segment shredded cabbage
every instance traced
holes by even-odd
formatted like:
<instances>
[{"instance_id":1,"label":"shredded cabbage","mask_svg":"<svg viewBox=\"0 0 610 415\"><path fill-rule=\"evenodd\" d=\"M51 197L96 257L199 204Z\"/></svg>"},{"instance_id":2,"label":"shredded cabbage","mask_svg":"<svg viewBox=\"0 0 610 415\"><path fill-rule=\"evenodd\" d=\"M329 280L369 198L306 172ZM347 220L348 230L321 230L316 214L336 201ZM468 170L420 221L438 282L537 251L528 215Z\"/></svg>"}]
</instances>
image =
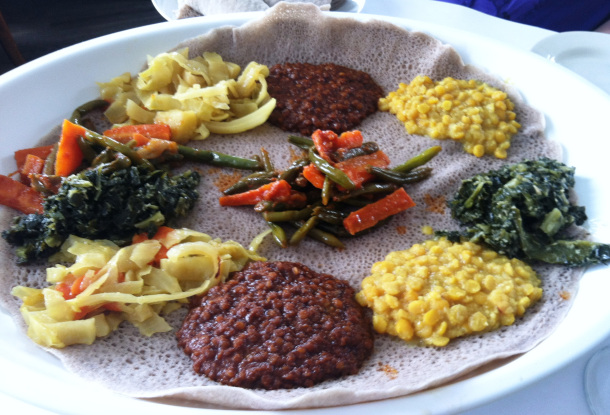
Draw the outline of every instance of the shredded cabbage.
<instances>
[{"instance_id":1,"label":"shredded cabbage","mask_svg":"<svg viewBox=\"0 0 610 415\"><path fill-rule=\"evenodd\" d=\"M172 129L174 140L184 142L193 139L206 139L211 132L222 134L231 134L240 133L256 127L264 123L275 106L275 100L270 97L267 88L266 78L269 74L269 67L251 61L240 75L241 68L236 64L224 61L219 54L208 52L192 59L188 59L188 48L173 52L164 53L148 58L148 67L132 80L131 74L123 74L105 83L99 83L101 97L112 102L104 114L113 124L167 123Z\"/></svg>"},{"instance_id":2,"label":"shredded cabbage","mask_svg":"<svg viewBox=\"0 0 610 415\"><path fill-rule=\"evenodd\" d=\"M225 280L231 272L241 270L250 260L265 260L252 249L248 250L234 241L223 242L208 235L188 229L174 229L153 238L121 248L108 241L94 241L72 236L64 243L58 257L73 262L71 266L57 265L47 269L47 281L55 285L41 289L18 286L11 293L23 301L20 310L28 327L28 336L42 346L60 348L73 344L91 344L96 338L108 335L124 320L136 326L143 335L150 336L155 333L172 330L162 315L178 308L188 297L204 294L212 287Z\"/></svg>"}]
</instances>

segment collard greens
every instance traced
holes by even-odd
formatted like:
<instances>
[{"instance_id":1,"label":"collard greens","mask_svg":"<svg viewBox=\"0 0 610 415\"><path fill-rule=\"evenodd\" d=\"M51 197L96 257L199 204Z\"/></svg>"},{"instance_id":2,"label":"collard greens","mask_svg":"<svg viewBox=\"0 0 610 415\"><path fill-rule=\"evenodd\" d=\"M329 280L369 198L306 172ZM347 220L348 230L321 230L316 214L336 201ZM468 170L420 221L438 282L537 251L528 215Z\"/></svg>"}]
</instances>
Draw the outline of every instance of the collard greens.
<instances>
[{"instance_id":1,"label":"collard greens","mask_svg":"<svg viewBox=\"0 0 610 415\"><path fill-rule=\"evenodd\" d=\"M49 256L57 251L70 234L89 239L109 239L120 245L127 244L135 233L147 233L152 236L160 226L174 218L186 215L192 208L198 196L196 188L200 179L199 174L191 171L171 177L165 172L160 170L150 171L140 167L131 167L106 173L101 166L68 177L62 184L57 194L45 198L43 214L31 214L17 217L11 228L1 233L7 242L16 247L18 262L23 263Z\"/></svg>"},{"instance_id":2,"label":"collard greens","mask_svg":"<svg viewBox=\"0 0 610 415\"><path fill-rule=\"evenodd\" d=\"M587 218L584 207L574 205L570 200L570 193L574 185L574 168L569 167L558 161L545 158L505 166L498 170L478 175L464 181L454 198L449 203L453 217L467 228L461 232L439 232L454 240L464 237L474 242L485 243L498 252L508 256L528 260L536 260L549 263L576 266L600 263L608 263L610 259L610 245L591 242L586 240L571 240L568 235L570 227L583 224Z\"/></svg>"}]
</instances>

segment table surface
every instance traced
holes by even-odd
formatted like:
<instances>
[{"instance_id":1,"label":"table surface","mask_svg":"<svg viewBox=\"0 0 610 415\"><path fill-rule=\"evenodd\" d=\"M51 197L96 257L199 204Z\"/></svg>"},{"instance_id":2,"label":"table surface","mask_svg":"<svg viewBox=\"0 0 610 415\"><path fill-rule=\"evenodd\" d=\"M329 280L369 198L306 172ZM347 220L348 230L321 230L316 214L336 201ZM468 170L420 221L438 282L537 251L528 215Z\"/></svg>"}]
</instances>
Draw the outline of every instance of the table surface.
<instances>
[{"instance_id":1,"label":"table surface","mask_svg":"<svg viewBox=\"0 0 610 415\"><path fill-rule=\"evenodd\" d=\"M158 13L150 0L106 0L102 2L77 2L65 0L18 0L0 0L0 9L25 60L29 61L67 46L110 33L164 21ZM610 336L593 350L548 376L509 395L466 412L465 415L502 414L543 414L566 415L591 413L586 403L583 379L585 365L595 351L610 344ZM413 6L418 2L428 0L368 0L362 12L414 19L431 20L436 23L485 34L497 40L509 43L525 50L530 50L538 41L554 32L520 24L520 36L510 35L507 27L514 29L515 23L497 19L485 19L489 23L473 28L466 17L472 10L463 10L464 16L454 13L423 15L420 9ZM9 413L40 414L49 414L49 412L35 408L0 393L0 407L14 409ZM0 74L15 68L7 54L2 51L0 55Z\"/></svg>"}]
</instances>

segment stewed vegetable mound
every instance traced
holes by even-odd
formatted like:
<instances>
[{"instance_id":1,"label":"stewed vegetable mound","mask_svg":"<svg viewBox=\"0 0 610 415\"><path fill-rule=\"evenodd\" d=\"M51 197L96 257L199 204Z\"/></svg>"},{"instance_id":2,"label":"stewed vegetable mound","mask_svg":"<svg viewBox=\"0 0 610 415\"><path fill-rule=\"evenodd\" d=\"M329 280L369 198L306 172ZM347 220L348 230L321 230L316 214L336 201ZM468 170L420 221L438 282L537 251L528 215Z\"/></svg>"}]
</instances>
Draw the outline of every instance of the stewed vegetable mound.
<instances>
[{"instance_id":1,"label":"stewed vegetable mound","mask_svg":"<svg viewBox=\"0 0 610 415\"><path fill-rule=\"evenodd\" d=\"M490 331L506 325L512 325L517 317L522 316L529 307L542 297L540 281L531 267L519 260L511 259L473 243L453 243L444 238L414 245L411 249L389 253L384 260L374 264L370 275L363 280L362 289L357 295L357 300L363 305L372 308L374 313L373 322L376 331L400 337L404 340L420 340L424 345L445 346L452 339L470 334Z\"/></svg>"},{"instance_id":2,"label":"stewed vegetable mound","mask_svg":"<svg viewBox=\"0 0 610 415\"><path fill-rule=\"evenodd\" d=\"M136 235L133 244L122 248L106 240L90 240L72 236L62 245L61 256L67 262L73 262L71 266L58 265L47 269L47 281L51 284L42 290L18 285L11 293L23 301L20 310L28 327L28 336L42 346L60 348L75 344L91 344L99 337L105 336L116 330L121 322L127 321L137 327L142 335L150 336L156 333L172 330L163 315L180 308L187 298L205 293L211 287L224 281L231 272L239 270L249 261L263 259L235 242L216 240L205 234L187 229L175 229L162 227L151 239L144 234Z\"/></svg>"},{"instance_id":3,"label":"stewed vegetable mound","mask_svg":"<svg viewBox=\"0 0 610 415\"><path fill-rule=\"evenodd\" d=\"M513 102L508 98L506 93L476 80L456 80L450 77L436 82L425 76L417 76L409 84L401 83L398 89L379 101L380 109L394 114L403 122L408 133L412 134L427 135L435 139L450 139L462 142L465 151L478 157L489 154L502 159L506 158L511 138L521 126L516 120Z\"/></svg>"},{"instance_id":4,"label":"stewed vegetable mound","mask_svg":"<svg viewBox=\"0 0 610 415\"><path fill-rule=\"evenodd\" d=\"M575 184L574 169L556 160L541 158L503 166L498 170L479 174L463 181L458 191L449 203L452 214L465 228L458 232L439 232L453 240L465 238L473 242L484 243L500 253L527 261L536 261L573 266L580 266L610 262L610 245L572 238L570 230L575 225L582 225L587 219L584 206L579 206L572 202L571 192Z\"/></svg>"},{"instance_id":5,"label":"stewed vegetable mound","mask_svg":"<svg viewBox=\"0 0 610 415\"><path fill-rule=\"evenodd\" d=\"M364 360L372 353L374 343L370 318L354 299L354 290L347 282L326 274L315 272L303 264L291 262L253 262L241 271L233 274L228 282L213 288L191 309L177 335L180 347L191 357L195 371L223 384L240 387L271 389L309 387L325 380L357 373Z\"/></svg>"},{"instance_id":6,"label":"stewed vegetable mound","mask_svg":"<svg viewBox=\"0 0 610 415\"><path fill-rule=\"evenodd\" d=\"M288 141L307 152L284 171L276 171L268 154L263 148L261 154L265 171L254 173L241 179L232 186L224 190L224 195L218 201L223 206L254 206L254 210L260 212L273 231L274 240L279 246L297 245L307 236L337 248L345 247L338 237L359 235L383 224L393 216L416 205L402 186L422 181L431 175L432 168L422 166L439 153L440 147L431 147L401 164L390 168L390 159L375 142L364 142L362 133L358 130L345 132L339 135L329 130L316 130L311 137L290 136ZM288 238L281 223L289 223L298 229Z\"/></svg>"},{"instance_id":7,"label":"stewed vegetable mound","mask_svg":"<svg viewBox=\"0 0 610 415\"><path fill-rule=\"evenodd\" d=\"M331 130L338 134L356 128L366 117L377 111L377 100L383 96L383 90L368 73L332 63L317 64L303 63L285 63L272 66L269 70L268 82L269 94L277 100L277 104L268 121L284 130L309 135L316 130Z\"/></svg>"}]
</instances>

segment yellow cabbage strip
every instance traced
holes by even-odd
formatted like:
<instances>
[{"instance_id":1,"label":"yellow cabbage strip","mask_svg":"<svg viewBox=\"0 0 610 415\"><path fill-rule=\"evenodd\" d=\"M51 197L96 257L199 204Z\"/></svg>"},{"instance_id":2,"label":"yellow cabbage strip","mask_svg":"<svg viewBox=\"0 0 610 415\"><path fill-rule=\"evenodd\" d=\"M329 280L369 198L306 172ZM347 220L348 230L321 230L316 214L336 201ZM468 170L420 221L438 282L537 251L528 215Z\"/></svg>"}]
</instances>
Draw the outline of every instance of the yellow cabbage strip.
<instances>
[{"instance_id":1,"label":"yellow cabbage strip","mask_svg":"<svg viewBox=\"0 0 610 415\"><path fill-rule=\"evenodd\" d=\"M220 122L218 121L213 121L205 122L204 124L209 131L218 134L223 134L240 133L251 129L265 122L268 118L275 107L276 99L272 99L255 111L240 118L229 121Z\"/></svg>"},{"instance_id":2,"label":"yellow cabbage strip","mask_svg":"<svg viewBox=\"0 0 610 415\"><path fill-rule=\"evenodd\" d=\"M28 336L42 346L60 348L73 344L90 344L98 337L105 336L117 328L122 321L127 321L134 325L146 336L171 330L163 315L178 308L188 297L203 294L212 287L225 280L231 272L241 270L250 260L265 260L251 250L247 250L236 242L213 239L208 235L187 229L175 229L157 239L147 240L121 248L108 241L93 241L71 236L64 244L58 257L73 262L71 266L58 265L47 269L47 281L55 284L42 290L20 286L13 288L12 294L24 301L20 309L28 328ZM162 248L168 252L161 258L156 258Z\"/></svg>"},{"instance_id":3,"label":"yellow cabbage strip","mask_svg":"<svg viewBox=\"0 0 610 415\"><path fill-rule=\"evenodd\" d=\"M202 56L188 59L188 47L179 51L164 53L148 58L148 67L134 78L129 74L124 74L105 83L99 83L101 97L112 102L104 114L113 124L165 123L171 127L173 140L182 143L192 139L206 139L210 133L227 134L240 133L263 124L268 118L276 103L268 94L266 78L269 74L268 67L251 61L240 75L241 68L236 64L224 61L218 53L205 52Z\"/></svg>"}]
</instances>

